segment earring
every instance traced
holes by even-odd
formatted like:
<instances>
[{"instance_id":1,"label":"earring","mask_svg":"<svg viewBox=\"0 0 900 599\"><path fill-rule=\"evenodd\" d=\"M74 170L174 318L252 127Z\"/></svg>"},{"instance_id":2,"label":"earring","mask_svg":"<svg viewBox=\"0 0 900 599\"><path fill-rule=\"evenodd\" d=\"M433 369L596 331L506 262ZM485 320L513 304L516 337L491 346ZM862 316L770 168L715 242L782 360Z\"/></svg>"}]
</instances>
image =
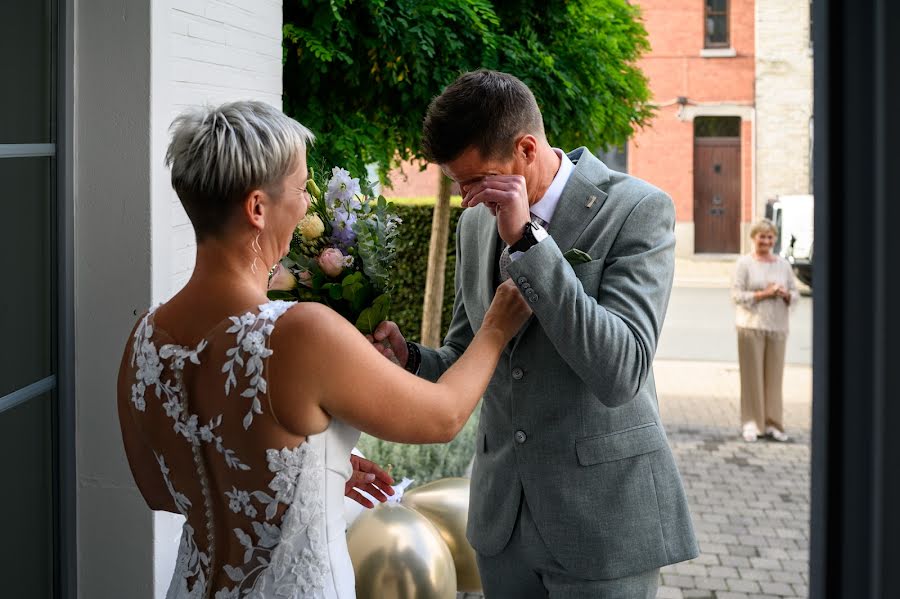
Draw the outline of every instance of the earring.
<instances>
[{"instance_id":1,"label":"earring","mask_svg":"<svg viewBox=\"0 0 900 599\"><path fill-rule=\"evenodd\" d=\"M255 275L258 270L256 264L260 257L261 247L259 241L260 234L259 232L251 244L251 247L254 252L255 256L253 261L251 265L251 270Z\"/></svg>"}]
</instances>

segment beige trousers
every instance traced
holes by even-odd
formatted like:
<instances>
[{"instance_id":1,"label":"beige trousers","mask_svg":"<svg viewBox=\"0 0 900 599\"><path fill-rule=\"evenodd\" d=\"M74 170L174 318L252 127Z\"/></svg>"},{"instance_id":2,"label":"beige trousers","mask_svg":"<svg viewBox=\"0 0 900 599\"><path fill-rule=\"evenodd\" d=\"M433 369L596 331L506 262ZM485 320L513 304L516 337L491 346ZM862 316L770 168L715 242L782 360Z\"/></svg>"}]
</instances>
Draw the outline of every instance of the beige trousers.
<instances>
[{"instance_id":1,"label":"beige trousers","mask_svg":"<svg viewBox=\"0 0 900 599\"><path fill-rule=\"evenodd\" d=\"M737 328L741 386L741 424L755 423L760 433L764 432L767 425L783 431L783 400L782 391L786 343L786 334L754 329Z\"/></svg>"}]
</instances>

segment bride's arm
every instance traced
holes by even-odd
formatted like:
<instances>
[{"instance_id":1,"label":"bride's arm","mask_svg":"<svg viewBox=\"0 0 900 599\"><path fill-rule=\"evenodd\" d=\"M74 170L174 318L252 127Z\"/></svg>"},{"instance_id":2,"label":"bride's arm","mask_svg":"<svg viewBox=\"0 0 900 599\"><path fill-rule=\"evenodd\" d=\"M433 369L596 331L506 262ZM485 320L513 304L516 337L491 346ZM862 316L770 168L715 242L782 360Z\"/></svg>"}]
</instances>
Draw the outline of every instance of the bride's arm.
<instances>
[{"instance_id":1,"label":"bride's arm","mask_svg":"<svg viewBox=\"0 0 900 599\"><path fill-rule=\"evenodd\" d=\"M290 429L297 427L298 434L306 425L310 407L317 406L329 414L363 431L385 440L409 443L449 442L456 435L468 419L490 380L502 350L529 317L530 310L516 287L509 284L500 287L482 326L463 355L436 383L431 383L409 373L388 361L348 322L326 307L315 304L301 305L285 314L279 322L272 339L272 346L279 363L277 379L272 388L278 419ZM284 368L286 362L292 364L293 376Z\"/></svg>"}]
</instances>

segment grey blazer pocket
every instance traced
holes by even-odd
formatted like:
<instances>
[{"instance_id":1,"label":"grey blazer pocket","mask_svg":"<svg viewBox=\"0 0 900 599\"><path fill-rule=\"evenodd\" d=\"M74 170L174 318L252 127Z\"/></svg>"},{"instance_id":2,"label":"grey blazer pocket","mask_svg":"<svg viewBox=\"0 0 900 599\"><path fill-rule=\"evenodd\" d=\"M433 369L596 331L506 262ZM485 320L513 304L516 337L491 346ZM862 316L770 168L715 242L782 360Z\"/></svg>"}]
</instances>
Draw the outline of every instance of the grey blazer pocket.
<instances>
[{"instance_id":1,"label":"grey blazer pocket","mask_svg":"<svg viewBox=\"0 0 900 599\"><path fill-rule=\"evenodd\" d=\"M602 271L604 267L604 260L591 260L593 261L573 265L572 268L575 274L580 278L589 275L597 273Z\"/></svg>"},{"instance_id":2,"label":"grey blazer pocket","mask_svg":"<svg viewBox=\"0 0 900 599\"><path fill-rule=\"evenodd\" d=\"M583 438L576 440L576 452L579 464L586 466L620 460L656 451L662 448L666 442L663 434L655 421L608 434Z\"/></svg>"}]
</instances>

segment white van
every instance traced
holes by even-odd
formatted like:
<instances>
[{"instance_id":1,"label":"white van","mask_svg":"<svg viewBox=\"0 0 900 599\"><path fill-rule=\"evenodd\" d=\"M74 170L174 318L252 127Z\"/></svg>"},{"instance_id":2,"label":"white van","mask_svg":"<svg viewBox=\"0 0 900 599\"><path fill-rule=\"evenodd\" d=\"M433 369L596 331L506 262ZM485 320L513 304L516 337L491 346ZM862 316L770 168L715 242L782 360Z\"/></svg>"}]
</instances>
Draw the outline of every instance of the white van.
<instances>
[{"instance_id":1,"label":"white van","mask_svg":"<svg viewBox=\"0 0 900 599\"><path fill-rule=\"evenodd\" d=\"M785 195L769 201L766 208L766 217L773 221L778 229L779 233L774 251L782 256L790 262L795 274L799 280L808 285L812 286L814 200L812 195Z\"/></svg>"}]
</instances>

